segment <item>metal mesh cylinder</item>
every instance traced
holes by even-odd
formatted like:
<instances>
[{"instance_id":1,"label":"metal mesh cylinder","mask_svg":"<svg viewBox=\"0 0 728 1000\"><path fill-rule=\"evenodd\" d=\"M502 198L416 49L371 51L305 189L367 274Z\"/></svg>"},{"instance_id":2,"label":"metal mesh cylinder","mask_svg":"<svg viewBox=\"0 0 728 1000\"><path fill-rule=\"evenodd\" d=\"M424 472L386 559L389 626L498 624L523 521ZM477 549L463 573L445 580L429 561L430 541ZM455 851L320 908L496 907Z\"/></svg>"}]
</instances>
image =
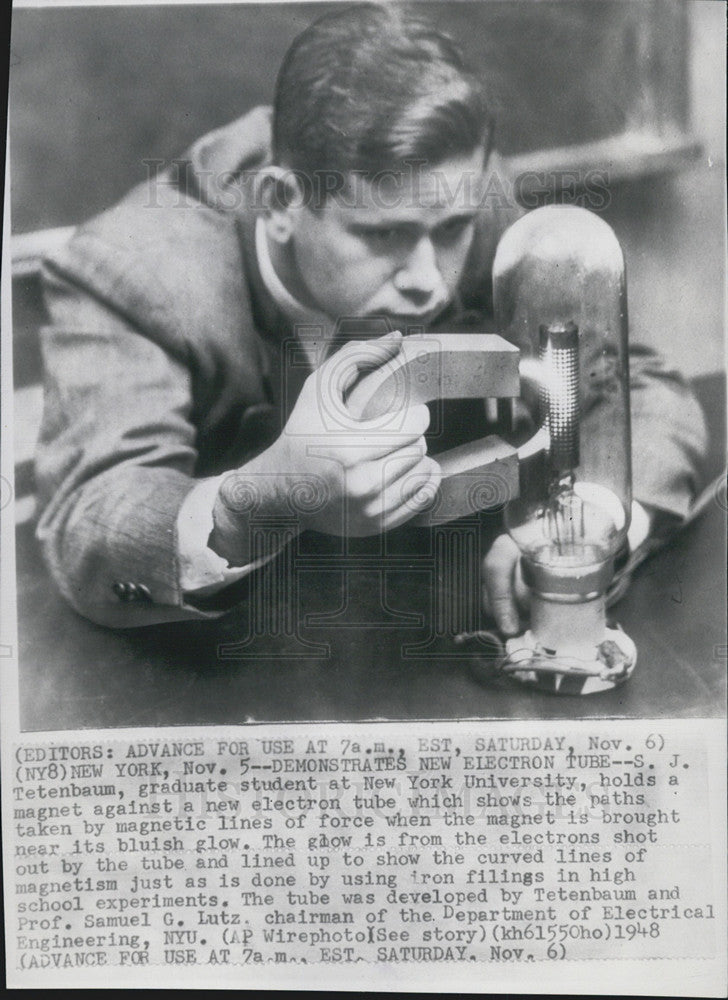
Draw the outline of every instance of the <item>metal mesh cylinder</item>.
<instances>
[{"instance_id":1,"label":"metal mesh cylinder","mask_svg":"<svg viewBox=\"0 0 728 1000\"><path fill-rule=\"evenodd\" d=\"M542 424L548 429L551 443L550 458L553 469L560 472L575 469L579 464L579 340L578 327L573 323L544 325L539 328L539 346L544 375L540 388L540 404Z\"/></svg>"}]
</instances>

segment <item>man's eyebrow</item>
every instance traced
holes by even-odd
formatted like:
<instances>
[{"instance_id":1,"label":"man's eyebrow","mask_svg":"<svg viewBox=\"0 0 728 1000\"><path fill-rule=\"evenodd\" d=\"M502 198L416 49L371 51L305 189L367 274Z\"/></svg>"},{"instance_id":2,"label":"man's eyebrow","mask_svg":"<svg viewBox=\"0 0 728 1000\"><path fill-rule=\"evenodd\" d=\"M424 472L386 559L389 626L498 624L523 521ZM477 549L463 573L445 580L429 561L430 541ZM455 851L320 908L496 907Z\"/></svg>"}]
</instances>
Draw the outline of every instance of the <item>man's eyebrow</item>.
<instances>
[{"instance_id":1,"label":"man's eyebrow","mask_svg":"<svg viewBox=\"0 0 728 1000\"><path fill-rule=\"evenodd\" d=\"M478 214L476 209L464 210L447 217L437 224L434 228L436 229L457 223L468 223L474 220Z\"/></svg>"},{"instance_id":2,"label":"man's eyebrow","mask_svg":"<svg viewBox=\"0 0 728 1000\"><path fill-rule=\"evenodd\" d=\"M416 227L417 223L411 221L395 220L391 221L385 219L377 221L373 220L368 222L364 222L352 221L348 227L351 232L364 234L372 232L383 231L393 231L404 232L412 229Z\"/></svg>"},{"instance_id":3,"label":"man's eyebrow","mask_svg":"<svg viewBox=\"0 0 728 1000\"><path fill-rule=\"evenodd\" d=\"M366 222L352 221L348 226L349 231L355 234L364 234L381 231L392 231L404 233L420 227L420 222L412 220L383 220L373 220ZM433 231L455 224L464 224L472 222L477 216L478 212L474 209L460 212L441 220L432 227Z\"/></svg>"}]
</instances>

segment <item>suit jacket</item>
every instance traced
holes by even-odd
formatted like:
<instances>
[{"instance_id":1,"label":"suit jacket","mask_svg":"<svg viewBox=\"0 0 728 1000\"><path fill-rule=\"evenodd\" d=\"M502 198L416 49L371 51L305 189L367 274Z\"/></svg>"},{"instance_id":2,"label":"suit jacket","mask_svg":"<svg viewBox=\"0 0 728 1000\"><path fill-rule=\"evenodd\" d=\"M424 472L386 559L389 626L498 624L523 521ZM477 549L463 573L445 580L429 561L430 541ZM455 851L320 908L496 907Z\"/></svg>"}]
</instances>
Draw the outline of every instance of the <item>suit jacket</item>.
<instances>
[{"instance_id":1,"label":"suit jacket","mask_svg":"<svg viewBox=\"0 0 728 1000\"><path fill-rule=\"evenodd\" d=\"M232 469L274 440L310 368L290 344L292 332L263 287L254 251L255 175L270 155L270 111L259 107L233 124L201 139L167 170L132 190L118 205L79 228L70 243L44 266L45 294L51 322L41 336L45 376L45 407L36 460L40 515L37 532L47 564L62 593L79 612L99 624L126 627L219 614L188 603L180 589L175 526L180 507L196 478ZM635 498L680 516L686 512L695 488L695 469L706 438L699 408L682 382L653 353L636 348L631 361ZM502 188L480 217L457 305L489 316L492 259L501 234L521 211ZM491 164L497 182L498 160Z\"/></svg>"}]
</instances>

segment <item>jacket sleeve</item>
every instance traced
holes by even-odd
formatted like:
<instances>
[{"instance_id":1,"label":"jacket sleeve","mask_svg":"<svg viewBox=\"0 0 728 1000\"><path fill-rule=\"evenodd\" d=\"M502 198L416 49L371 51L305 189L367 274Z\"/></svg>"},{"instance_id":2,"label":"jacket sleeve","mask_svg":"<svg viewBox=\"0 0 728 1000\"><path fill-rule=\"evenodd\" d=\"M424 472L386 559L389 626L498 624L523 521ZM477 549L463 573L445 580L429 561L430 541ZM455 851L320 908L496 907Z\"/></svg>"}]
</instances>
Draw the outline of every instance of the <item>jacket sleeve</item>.
<instances>
[{"instance_id":1,"label":"jacket sleeve","mask_svg":"<svg viewBox=\"0 0 728 1000\"><path fill-rule=\"evenodd\" d=\"M702 409L684 379L655 352L634 344L630 350L630 400L632 431L632 464L633 496L642 504L682 519L686 516L701 486L701 471L707 450L708 434Z\"/></svg>"},{"instance_id":2,"label":"jacket sleeve","mask_svg":"<svg viewBox=\"0 0 728 1000\"><path fill-rule=\"evenodd\" d=\"M123 317L68 281L49 271L46 277L46 302L52 322L41 333L45 386L44 411L36 458L40 515L37 532L48 567L64 596L82 615L103 626L128 627L216 615L186 605L181 591L176 539L176 521L181 504L194 485L195 429L190 419L192 404L190 373L182 358L176 358L136 331Z\"/></svg>"}]
</instances>

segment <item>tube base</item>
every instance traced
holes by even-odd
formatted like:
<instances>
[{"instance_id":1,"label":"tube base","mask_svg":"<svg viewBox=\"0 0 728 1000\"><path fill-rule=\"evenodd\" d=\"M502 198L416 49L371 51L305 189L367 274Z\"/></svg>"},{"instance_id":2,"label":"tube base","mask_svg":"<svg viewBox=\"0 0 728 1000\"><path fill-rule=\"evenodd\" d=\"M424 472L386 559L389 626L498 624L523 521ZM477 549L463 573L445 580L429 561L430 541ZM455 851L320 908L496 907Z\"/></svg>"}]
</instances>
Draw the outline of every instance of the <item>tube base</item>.
<instances>
[{"instance_id":1,"label":"tube base","mask_svg":"<svg viewBox=\"0 0 728 1000\"><path fill-rule=\"evenodd\" d=\"M601 641L576 657L570 652L548 649L539 643L529 629L524 635L506 641L506 656L498 672L515 681L552 693L568 695L586 695L611 690L627 681L634 670L637 654L635 645L618 625L604 627Z\"/></svg>"}]
</instances>

